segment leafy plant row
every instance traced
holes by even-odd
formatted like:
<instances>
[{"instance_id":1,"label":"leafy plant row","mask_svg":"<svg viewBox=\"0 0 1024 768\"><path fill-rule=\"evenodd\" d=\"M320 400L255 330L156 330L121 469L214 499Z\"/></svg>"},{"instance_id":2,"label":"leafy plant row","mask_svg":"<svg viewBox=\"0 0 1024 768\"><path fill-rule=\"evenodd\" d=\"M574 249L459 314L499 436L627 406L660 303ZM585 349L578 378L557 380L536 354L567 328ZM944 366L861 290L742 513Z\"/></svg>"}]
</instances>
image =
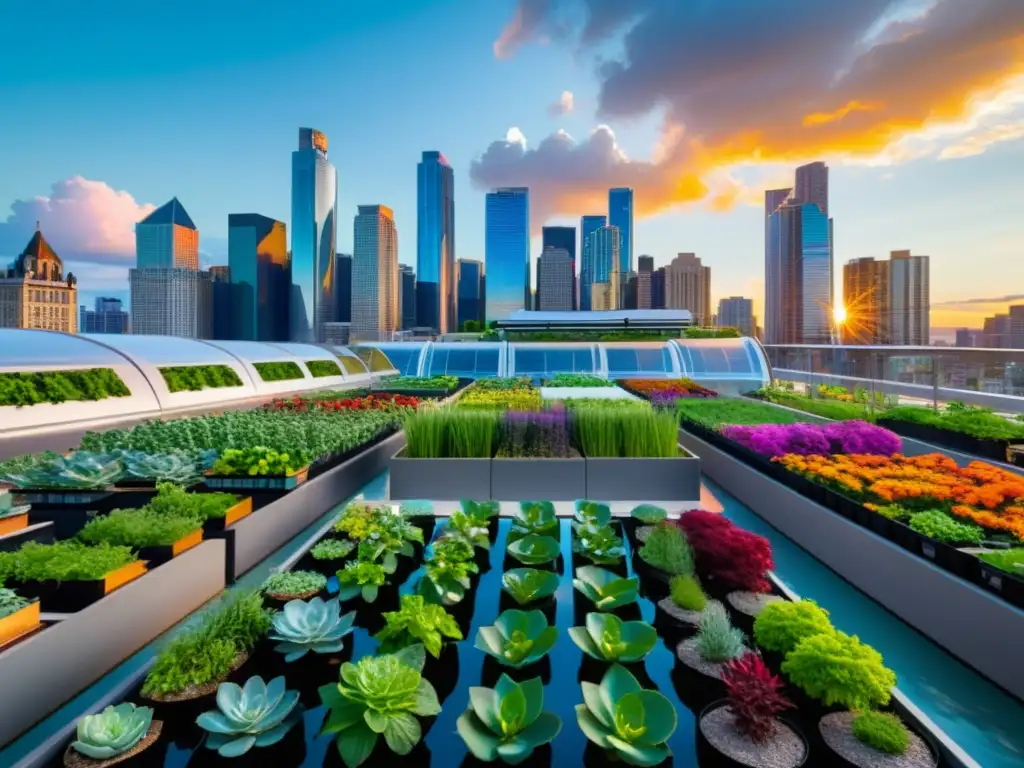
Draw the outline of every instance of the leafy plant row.
<instances>
[{"instance_id":1,"label":"leafy plant row","mask_svg":"<svg viewBox=\"0 0 1024 768\"><path fill-rule=\"evenodd\" d=\"M42 403L61 403L69 401L97 401L112 397L128 397L132 393L112 368L94 368L88 369L57 371L0 373L0 406L30 406Z\"/></svg>"},{"instance_id":2,"label":"leafy plant row","mask_svg":"<svg viewBox=\"0 0 1024 768\"><path fill-rule=\"evenodd\" d=\"M259 362L253 363L253 366L263 381L270 382L299 379L305 378L302 370L297 363L288 361L289 362Z\"/></svg>"},{"instance_id":3,"label":"leafy plant row","mask_svg":"<svg viewBox=\"0 0 1024 768\"><path fill-rule=\"evenodd\" d=\"M183 391L199 391L210 388L221 388L241 386L243 382L234 369L226 365L196 365L194 366L180 366L162 367L158 369L171 393Z\"/></svg>"}]
</instances>

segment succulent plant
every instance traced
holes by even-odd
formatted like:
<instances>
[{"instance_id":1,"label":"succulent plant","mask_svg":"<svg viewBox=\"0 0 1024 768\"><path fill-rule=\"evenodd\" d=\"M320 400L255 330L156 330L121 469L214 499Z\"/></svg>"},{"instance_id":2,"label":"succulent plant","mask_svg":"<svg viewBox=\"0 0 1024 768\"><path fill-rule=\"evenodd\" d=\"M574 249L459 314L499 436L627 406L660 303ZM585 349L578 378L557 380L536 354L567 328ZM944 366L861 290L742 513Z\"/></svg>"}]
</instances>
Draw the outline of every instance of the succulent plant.
<instances>
[{"instance_id":1,"label":"succulent plant","mask_svg":"<svg viewBox=\"0 0 1024 768\"><path fill-rule=\"evenodd\" d=\"M610 526L600 526L593 524L579 524L576 529L576 534L572 543L573 551L585 558L598 565L614 565L623 559L625 552L622 541Z\"/></svg>"},{"instance_id":2,"label":"succulent plant","mask_svg":"<svg viewBox=\"0 0 1024 768\"><path fill-rule=\"evenodd\" d=\"M500 507L499 502L492 500L481 501L469 500L460 500L461 511L476 520L486 525L487 521L500 515Z\"/></svg>"},{"instance_id":3,"label":"succulent plant","mask_svg":"<svg viewBox=\"0 0 1024 768\"><path fill-rule=\"evenodd\" d=\"M151 453L143 451L125 450L120 453L124 464L124 477L129 479L162 481L171 482L184 486L192 485L203 477L199 459L195 456L184 452L164 453Z\"/></svg>"},{"instance_id":4,"label":"succulent plant","mask_svg":"<svg viewBox=\"0 0 1024 768\"><path fill-rule=\"evenodd\" d=\"M631 663L640 660L652 650L657 642L658 636L656 630L644 621L624 621L613 614L590 612L585 616L585 626L569 628L569 635L577 646L587 655L600 661Z\"/></svg>"},{"instance_id":5,"label":"succulent plant","mask_svg":"<svg viewBox=\"0 0 1024 768\"><path fill-rule=\"evenodd\" d=\"M522 611L510 608L499 615L493 626L479 627L475 640L475 647L490 655L506 666L518 668L537 662L553 648L558 637L558 629L548 625L547 619L542 611Z\"/></svg>"},{"instance_id":6,"label":"succulent plant","mask_svg":"<svg viewBox=\"0 0 1024 768\"><path fill-rule=\"evenodd\" d=\"M297 708L299 692L286 690L285 678L281 675L267 683L258 675L248 679L242 687L228 681L218 685L216 699L218 710L205 712L197 717L196 724L208 733L205 745L224 757L237 757L246 753L253 747L265 747L278 743L301 718L301 710Z\"/></svg>"},{"instance_id":7,"label":"succulent plant","mask_svg":"<svg viewBox=\"0 0 1024 768\"><path fill-rule=\"evenodd\" d=\"M51 452L24 458L18 461L5 462L3 471L0 475L0 481L6 481L20 488L31 488L69 490L87 490L104 488L116 482L124 473L124 465L119 454L97 453L79 450L67 457Z\"/></svg>"},{"instance_id":8,"label":"succulent plant","mask_svg":"<svg viewBox=\"0 0 1024 768\"><path fill-rule=\"evenodd\" d=\"M560 553L560 543L551 536L542 536L534 534L530 534L508 545L507 552L514 558L525 565L538 565L548 563L556 560Z\"/></svg>"},{"instance_id":9,"label":"succulent plant","mask_svg":"<svg viewBox=\"0 0 1024 768\"><path fill-rule=\"evenodd\" d=\"M463 634L457 622L441 605L427 603L422 595L403 595L401 599L400 610L382 614L387 624L373 637L381 643L381 650L385 653L396 651L420 642L426 651L436 658L440 656L445 637L457 640L463 639Z\"/></svg>"},{"instance_id":10,"label":"succulent plant","mask_svg":"<svg viewBox=\"0 0 1024 768\"><path fill-rule=\"evenodd\" d=\"M595 501L585 500L576 500L574 508L574 513L576 520L580 523L601 526L607 526L611 521L611 512L609 506Z\"/></svg>"},{"instance_id":11,"label":"succulent plant","mask_svg":"<svg viewBox=\"0 0 1024 768\"><path fill-rule=\"evenodd\" d=\"M782 693L783 682L766 667L758 653L749 651L742 656L727 663L721 671L721 678L727 688L730 712L736 729L756 743L764 743L774 731L777 714L781 711L795 706Z\"/></svg>"},{"instance_id":12,"label":"succulent plant","mask_svg":"<svg viewBox=\"0 0 1024 768\"><path fill-rule=\"evenodd\" d=\"M655 525L667 519L667 512L664 508L647 504L636 506L631 512L631 517L643 524L648 525Z\"/></svg>"},{"instance_id":13,"label":"succulent plant","mask_svg":"<svg viewBox=\"0 0 1024 768\"><path fill-rule=\"evenodd\" d=\"M628 764L636 766L657 766L673 754L666 743L677 727L677 714L670 701L662 694L653 690L644 690L633 676L619 664L613 664L604 675L599 685L587 682L582 683L584 703L576 706L577 722L588 739Z\"/></svg>"},{"instance_id":14,"label":"succulent plant","mask_svg":"<svg viewBox=\"0 0 1024 768\"><path fill-rule=\"evenodd\" d=\"M499 759L510 765L517 765L528 759L535 749L551 742L561 730L561 720L556 714L543 711L543 685L539 677L518 684L503 673L494 689L472 686L469 691L470 706L457 720L457 730L471 753L482 762L492 762Z\"/></svg>"},{"instance_id":15,"label":"succulent plant","mask_svg":"<svg viewBox=\"0 0 1024 768\"><path fill-rule=\"evenodd\" d=\"M639 583L637 578L624 578L605 569L594 566L583 566L576 569L576 576L573 580L574 587L595 604L599 611L608 611L635 602L638 596Z\"/></svg>"},{"instance_id":16,"label":"succulent plant","mask_svg":"<svg viewBox=\"0 0 1024 768\"><path fill-rule=\"evenodd\" d=\"M76 738L71 745L73 750L86 757L96 760L106 760L124 753L131 749L146 736L152 723L153 709L146 707L137 707L131 703L123 703L116 706L107 706L101 713L84 716L77 723Z\"/></svg>"},{"instance_id":17,"label":"succulent plant","mask_svg":"<svg viewBox=\"0 0 1024 768\"><path fill-rule=\"evenodd\" d=\"M553 503L549 501L522 501L513 519L513 523L508 535L509 543L532 534L557 537L559 532L559 524Z\"/></svg>"},{"instance_id":18,"label":"succulent plant","mask_svg":"<svg viewBox=\"0 0 1024 768\"><path fill-rule=\"evenodd\" d=\"M290 663L301 658L311 651L318 654L335 653L343 649L343 637L351 631L355 617L355 611L342 615L339 599L325 601L318 597L308 601L294 600L287 603L282 611L273 615L270 639L278 642L274 650L285 655L284 662Z\"/></svg>"},{"instance_id":19,"label":"succulent plant","mask_svg":"<svg viewBox=\"0 0 1024 768\"><path fill-rule=\"evenodd\" d=\"M725 662L740 657L744 650L744 635L741 629L731 626L726 610L722 604L714 602L707 605L702 613L699 630L696 639L696 649L702 658L711 662Z\"/></svg>"},{"instance_id":20,"label":"succulent plant","mask_svg":"<svg viewBox=\"0 0 1024 768\"><path fill-rule=\"evenodd\" d=\"M346 663L341 666L341 683L322 686L319 690L320 699L330 712L322 730L323 734L338 733L336 742L339 753L347 768L358 768L374 750L379 735L383 734L388 747L397 755L408 755L422 738L422 728L415 716L426 717L437 715L441 709L435 689L421 674L426 658L423 645L412 645L394 654L363 658L356 664Z\"/></svg>"},{"instance_id":21,"label":"succulent plant","mask_svg":"<svg viewBox=\"0 0 1024 768\"><path fill-rule=\"evenodd\" d=\"M267 595L287 597L294 596L302 596L319 592L326 588L327 580L322 574L310 571L284 571L271 574L263 583L261 589Z\"/></svg>"},{"instance_id":22,"label":"succulent plant","mask_svg":"<svg viewBox=\"0 0 1024 768\"><path fill-rule=\"evenodd\" d=\"M528 568L515 568L505 572L502 579L502 589L514 599L517 604L524 605L554 595L559 585L559 577L554 573L550 571Z\"/></svg>"}]
</instances>

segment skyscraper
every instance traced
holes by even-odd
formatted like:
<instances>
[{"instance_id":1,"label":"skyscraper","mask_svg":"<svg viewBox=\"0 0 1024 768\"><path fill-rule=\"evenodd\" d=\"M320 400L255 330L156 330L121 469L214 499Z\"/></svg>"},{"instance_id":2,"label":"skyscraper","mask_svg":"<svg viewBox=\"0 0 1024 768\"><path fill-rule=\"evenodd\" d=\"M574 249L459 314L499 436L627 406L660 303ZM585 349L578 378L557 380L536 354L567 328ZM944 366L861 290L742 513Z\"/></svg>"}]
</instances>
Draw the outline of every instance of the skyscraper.
<instances>
[{"instance_id":1,"label":"skyscraper","mask_svg":"<svg viewBox=\"0 0 1024 768\"><path fill-rule=\"evenodd\" d=\"M260 214L228 214L228 272L231 284L231 314L233 318L230 339L261 341L289 341L288 304L292 281L286 227L284 223Z\"/></svg>"},{"instance_id":2,"label":"skyscraper","mask_svg":"<svg viewBox=\"0 0 1024 768\"><path fill-rule=\"evenodd\" d=\"M210 267L212 318L211 338L217 340L234 340L234 311L233 287L230 281L230 270L228 265L217 265Z\"/></svg>"},{"instance_id":3,"label":"skyscraper","mask_svg":"<svg viewBox=\"0 0 1024 768\"><path fill-rule=\"evenodd\" d=\"M636 277L636 309L649 309L653 308L653 285L654 263L653 257L645 255L638 257L638 269Z\"/></svg>"},{"instance_id":4,"label":"skyscraper","mask_svg":"<svg viewBox=\"0 0 1024 768\"><path fill-rule=\"evenodd\" d=\"M352 254L337 254L335 261L336 267L335 272L336 284L335 321L342 323L351 323L352 283Z\"/></svg>"},{"instance_id":5,"label":"skyscraper","mask_svg":"<svg viewBox=\"0 0 1024 768\"><path fill-rule=\"evenodd\" d=\"M97 297L94 301L94 310L89 310L84 305L80 307L78 330L81 333L94 333L127 334L129 327L129 314L123 310L121 299L106 297Z\"/></svg>"},{"instance_id":6,"label":"skyscraper","mask_svg":"<svg viewBox=\"0 0 1024 768\"><path fill-rule=\"evenodd\" d=\"M542 230L542 250L550 247L562 249L569 253L573 278L572 303L571 309L577 309L579 305L576 288L577 270L577 253L576 228L565 226L544 226Z\"/></svg>"},{"instance_id":7,"label":"skyscraper","mask_svg":"<svg viewBox=\"0 0 1024 768\"><path fill-rule=\"evenodd\" d=\"M818 161L797 168L795 174L795 186L793 192L793 197L800 202L816 204L827 218L829 211L829 171L827 166L824 162Z\"/></svg>"},{"instance_id":8,"label":"skyscraper","mask_svg":"<svg viewBox=\"0 0 1024 768\"><path fill-rule=\"evenodd\" d=\"M487 275L487 286L486 321L506 319L515 310L531 309L530 264L529 189L522 187L496 189L486 195L485 231L485 267Z\"/></svg>"},{"instance_id":9,"label":"skyscraper","mask_svg":"<svg viewBox=\"0 0 1024 768\"><path fill-rule=\"evenodd\" d=\"M706 327L711 325L711 302L710 295L711 273L710 267L702 264L701 259L692 253L680 253L666 268L665 287L665 303L667 308L687 310L691 313L694 325Z\"/></svg>"},{"instance_id":10,"label":"skyscraper","mask_svg":"<svg viewBox=\"0 0 1024 768\"><path fill-rule=\"evenodd\" d=\"M399 264L399 326L401 330L409 330L416 327L417 297L417 281L415 271L411 266L404 264Z\"/></svg>"},{"instance_id":11,"label":"skyscraper","mask_svg":"<svg viewBox=\"0 0 1024 768\"><path fill-rule=\"evenodd\" d=\"M889 343L899 345L928 345L930 341L930 261L929 256L912 256L909 250L890 252L889 307Z\"/></svg>"},{"instance_id":12,"label":"skyscraper","mask_svg":"<svg viewBox=\"0 0 1024 768\"><path fill-rule=\"evenodd\" d=\"M398 318L398 281L397 234L392 209L382 205L360 205L354 220L354 247L352 277L352 337L361 340L388 340L397 328Z\"/></svg>"},{"instance_id":13,"label":"skyscraper","mask_svg":"<svg viewBox=\"0 0 1024 768\"><path fill-rule=\"evenodd\" d=\"M417 262L416 266L417 326L431 328L442 333L453 331L456 321L454 191L454 172L444 155L436 151L423 152L418 168Z\"/></svg>"},{"instance_id":14,"label":"skyscraper","mask_svg":"<svg viewBox=\"0 0 1024 768\"><path fill-rule=\"evenodd\" d=\"M548 245L543 250L538 260L538 275L537 298L538 309L542 311L569 311L573 310L574 288L573 258L567 249Z\"/></svg>"},{"instance_id":15,"label":"skyscraper","mask_svg":"<svg viewBox=\"0 0 1024 768\"><path fill-rule=\"evenodd\" d=\"M292 245L289 336L292 341L314 342L323 339L322 324L334 320L338 178L335 168L327 158L328 141L325 133L309 128L299 128L299 150L292 152Z\"/></svg>"},{"instance_id":16,"label":"skyscraper","mask_svg":"<svg viewBox=\"0 0 1024 768\"><path fill-rule=\"evenodd\" d=\"M886 344L889 337L889 320L890 268L889 262L868 258L859 258L847 262L843 268L843 304L847 312L847 319L842 331L843 344L858 345Z\"/></svg>"},{"instance_id":17,"label":"skyscraper","mask_svg":"<svg viewBox=\"0 0 1024 768\"><path fill-rule=\"evenodd\" d=\"M666 288L666 267L659 267L653 272L651 282L651 309L663 309L666 307L665 300L666 296L665 292Z\"/></svg>"},{"instance_id":18,"label":"skyscraper","mask_svg":"<svg viewBox=\"0 0 1024 768\"><path fill-rule=\"evenodd\" d=\"M600 302L591 301L591 309L619 309L622 305L622 276L619 268L621 264L621 234L618 228L613 225L606 225L591 231L587 243L592 262L591 292L593 292L593 286L600 285L602 297Z\"/></svg>"},{"instance_id":19,"label":"skyscraper","mask_svg":"<svg viewBox=\"0 0 1024 768\"><path fill-rule=\"evenodd\" d=\"M633 213L634 209L633 190L629 188L614 188L609 191L608 206L609 210L608 219L609 224L619 229L621 239L619 273L624 276L633 271Z\"/></svg>"},{"instance_id":20,"label":"skyscraper","mask_svg":"<svg viewBox=\"0 0 1024 768\"><path fill-rule=\"evenodd\" d=\"M580 234L581 260L579 274L579 309L586 310L591 310L590 287L593 282L593 255L590 249L589 237L594 230L607 225L608 221L607 216L599 215L582 216Z\"/></svg>"},{"instance_id":21,"label":"skyscraper","mask_svg":"<svg viewBox=\"0 0 1024 768\"><path fill-rule=\"evenodd\" d=\"M484 264L478 260L460 259L456 263L457 286L458 296L458 325L460 330L466 321L484 322L483 288L484 280Z\"/></svg>"},{"instance_id":22,"label":"skyscraper","mask_svg":"<svg viewBox=\"0 0 1024 768\"><path fill-rule=\"evenodd\" d=\"M717 326L724 328L731 327L736 329L744 336L754 336L756 331L753 310L753 299L740 297L721 298L718 305L717 320Z\"/></svg>"},{"instance_id":23,"label":"skyscraper","mask_svg":"<svg viewBox=\"0 0 1024 768\"><path fill-rule=\"evenodd\" d=\"M176 196L138 223L135 230L136 238L137 268L181 268L199 270L198 248L199 244L199 231Z\"/></svg>"}]
</instances>

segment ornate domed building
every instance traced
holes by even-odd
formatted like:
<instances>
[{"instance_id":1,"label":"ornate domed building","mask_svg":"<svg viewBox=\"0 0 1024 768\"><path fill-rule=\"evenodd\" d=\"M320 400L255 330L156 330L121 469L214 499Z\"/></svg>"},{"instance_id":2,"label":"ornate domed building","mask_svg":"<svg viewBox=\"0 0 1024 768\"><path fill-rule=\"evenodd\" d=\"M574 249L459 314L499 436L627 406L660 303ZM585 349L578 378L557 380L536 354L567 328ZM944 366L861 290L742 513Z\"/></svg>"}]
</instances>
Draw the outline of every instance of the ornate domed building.
<instances>
[{"instance_id":1,"label":"ornate domed building","mask_svg":"<svg viewBox=\"0 0 1024 768\"><path fill-rule=\"evenodd\" d=\"M37 223L36 231L24 250L6 270L0 270L0 327L55 330L73 333L77 331L77 296L76 279L72 273L64 273L62 261L43 236Z\"/></svg>"}]
</instances>

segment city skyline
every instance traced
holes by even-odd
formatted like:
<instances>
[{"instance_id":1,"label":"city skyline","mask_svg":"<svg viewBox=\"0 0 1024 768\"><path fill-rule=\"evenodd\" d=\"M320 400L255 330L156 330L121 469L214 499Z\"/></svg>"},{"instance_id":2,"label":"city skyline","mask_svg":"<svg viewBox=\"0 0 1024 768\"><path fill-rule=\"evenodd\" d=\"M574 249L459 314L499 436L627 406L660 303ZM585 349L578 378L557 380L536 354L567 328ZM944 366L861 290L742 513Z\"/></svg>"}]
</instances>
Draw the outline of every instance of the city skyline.
<instances>
[{"instance_id":1,"label":"city skyline","mask_svg":"<svg viewBox=\"0 0 1024 768\"><path fill-rule=\"evenodd\" d=\"M997 0L892 3L873 0L835 12L798 73L760 47L722 44L749 35L794 45L803 3L746 11L737 27L734 2L713 2L693 18L640 4L628 37L620 13L602 17L605 47L577 47L579 27L571 18L563 36L551 36L554 10L530 15L516 27L516 3L393 3L387 25L368 9L329 9L312 32L297 14L275 14L281 44L260 50L242 43L269 6L255 0L249 18L209 15L196 25L187 11L169 23L167 42L150 40L157 8L126 16L94 10L97 32L87 40L77 33L73 5L20 10L11 24L45 27L61 53L40 59L25 36L15 36L0 54L7 73L0 95L14 113L34 116L0 128L0 256L8 262L25 243L36 219L82 281L81 303L116 292L125 299L135 221L174 195L185 202L203 234L203 266L226 263L227 213L254 210L291 225L287 150L297 125L314 125L332 137L332 158L340 172L338 250L352 251L346 221L366 199L392 205L399 227L410 234L416 223L415 161L423 151L442 150L455 170L457 258L484 258L484 192L499 185L531 187L531 260L540 255L540 227L579 224L581 216L606 210L608 189L621 186L635 189L634 255L649 254L663 267L679 252L697 252L716 270L713 300L729 295L762 296L763 194L803 163L822 160L831 166L829 214L838 220L834 265L908 248L931 256L933 327L977 326L1024 294L1024 226L1019 220L1022 94L1020 52L1012 46L1024 25L1021 5ZM721 88L711 100L688 74L699 70L710 76L755 71L754 100ZM415 69L389 51L423 52L432 34L460 34L475 44L418 57ZM182 59L172 41L185 35L200 53ZM983 51L955 73L947 65L962 51ZM367 64L359 77L343 74L352 56ZM616 64L597 73L589 65L599 52ZM167 86L190 94L187 100L165 99ZM416 122L393 119L395 100ZM345 103L360 101L360 120L351 120ZM415 249L405 248L401 261L415 266ZM668 53L667 65L654 71L649 62ZM564 90L575 96L549 111ZM449 120L438 120L441 92ZM962 274L965 259L981 267ZM706 150L694 156L691 138Z\"/></svg>"}]
</instances>

